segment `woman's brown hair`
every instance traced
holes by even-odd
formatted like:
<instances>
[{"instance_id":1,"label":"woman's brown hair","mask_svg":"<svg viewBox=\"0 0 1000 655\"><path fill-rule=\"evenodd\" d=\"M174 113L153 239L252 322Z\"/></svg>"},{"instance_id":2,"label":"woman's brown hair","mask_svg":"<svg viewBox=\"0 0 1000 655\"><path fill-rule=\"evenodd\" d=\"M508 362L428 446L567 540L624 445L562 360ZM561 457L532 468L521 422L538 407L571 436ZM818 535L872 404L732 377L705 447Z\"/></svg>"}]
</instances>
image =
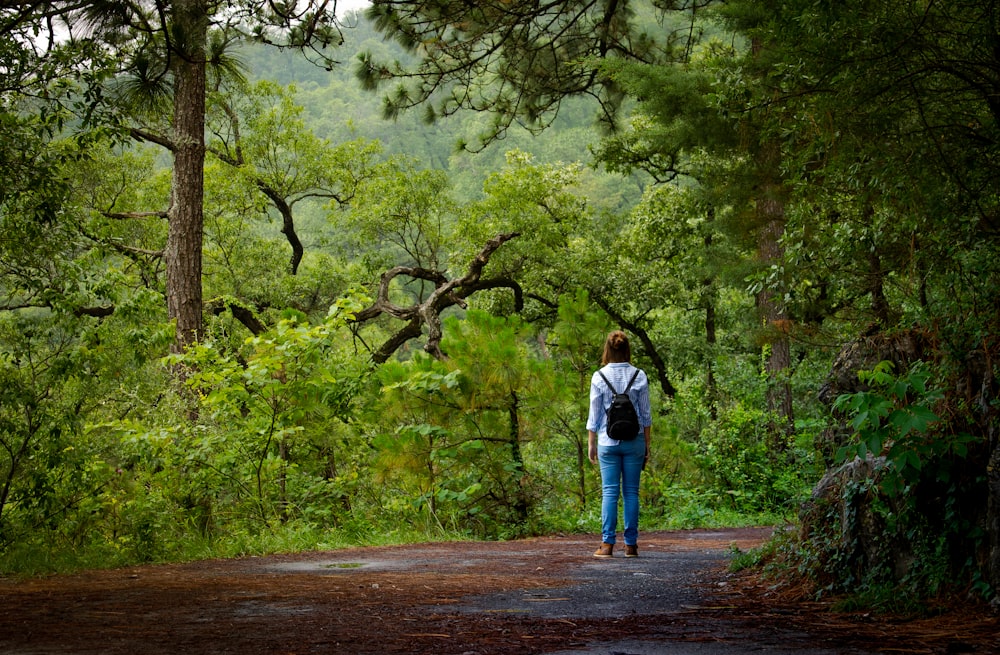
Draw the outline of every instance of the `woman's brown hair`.
<instances>
[{"instance_id":1,"label":"woman's brown hair","mask_svg":"<svg viewBox=\"0 0 1000 655\"><path fill-rule=\"evenodd\" d=\"M631 351L629 341L627 336L623 331L615 330L608 334L605 342L602 357L602 366L611 363L631 362Z\"/></svg>"}]
</instances>

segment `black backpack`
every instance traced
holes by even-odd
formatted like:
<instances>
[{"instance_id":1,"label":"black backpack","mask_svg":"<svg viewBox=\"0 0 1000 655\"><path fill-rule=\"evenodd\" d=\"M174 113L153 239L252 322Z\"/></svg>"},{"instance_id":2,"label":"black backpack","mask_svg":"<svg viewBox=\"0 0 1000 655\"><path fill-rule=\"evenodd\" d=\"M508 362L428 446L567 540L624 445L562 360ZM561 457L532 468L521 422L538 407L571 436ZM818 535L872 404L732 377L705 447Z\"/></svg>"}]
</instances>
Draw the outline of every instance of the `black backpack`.
<instances>
[{"instance_id":1,"label":"black backpack","mask_svg":"<svg viewBox=\"0 0 1000 655\"><path fill-rule=\"evenodd\" d=\"M607 412L608 425L607 432L610 438L621 441L630 441L636 438L640 430L638 415L628 393L639 372L637 368L623 393L618 393L602 372L598 371L599 374L611 390L613 395L611 404Z\"/></svg>"}]
</instances>

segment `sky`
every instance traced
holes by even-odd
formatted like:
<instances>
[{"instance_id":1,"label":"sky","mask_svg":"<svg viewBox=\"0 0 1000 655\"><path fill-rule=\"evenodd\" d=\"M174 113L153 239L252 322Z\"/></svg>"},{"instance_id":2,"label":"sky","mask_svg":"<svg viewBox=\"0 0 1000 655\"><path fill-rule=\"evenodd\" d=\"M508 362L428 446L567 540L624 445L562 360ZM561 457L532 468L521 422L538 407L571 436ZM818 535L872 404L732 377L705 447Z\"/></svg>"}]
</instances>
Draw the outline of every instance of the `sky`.
<instances>
[{"instance_id":1,"label":"sky","mask_svg":"<svg viewBox=\"0 0 1000 655\"><path fill-rule=\"evenodd\" d=\"M336 12L339 16L348 11L364 8L370 5L370 0L336 0Z\"/></svg>"}]
</instances>

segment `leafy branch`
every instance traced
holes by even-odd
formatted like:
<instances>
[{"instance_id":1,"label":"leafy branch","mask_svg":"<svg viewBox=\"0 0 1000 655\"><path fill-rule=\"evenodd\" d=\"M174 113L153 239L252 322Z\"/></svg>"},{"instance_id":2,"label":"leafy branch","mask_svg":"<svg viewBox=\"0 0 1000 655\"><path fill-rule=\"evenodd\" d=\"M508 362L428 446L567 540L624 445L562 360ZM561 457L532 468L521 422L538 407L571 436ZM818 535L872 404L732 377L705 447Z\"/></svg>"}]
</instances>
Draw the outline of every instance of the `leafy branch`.
<instances>
[{"instance_id":1,"label":"leafy branch","mask_svg":"<svg viewBox=\"0 0 1000 655\"><path fill-rule=\"evenodd\" d=\"M969 434L936 434L934 429L940 418L933 408L943 399L943 392L931 385L932 373L923 362L917 362L905 375L893 376L891 361L882 361L871 370L858 372L860 380L870 386L870 390L838 396L833 409L848 414L857 441L839 449L836 460L844 461L850 458L884 457L888 465L887 475L882 484L884 492L896 496L919 478L926 468L949 455L966 457L969 443L977 439ZM946 467L937 467L936 477L945 481L947 474Z\"/></svg>"}]
</instances>

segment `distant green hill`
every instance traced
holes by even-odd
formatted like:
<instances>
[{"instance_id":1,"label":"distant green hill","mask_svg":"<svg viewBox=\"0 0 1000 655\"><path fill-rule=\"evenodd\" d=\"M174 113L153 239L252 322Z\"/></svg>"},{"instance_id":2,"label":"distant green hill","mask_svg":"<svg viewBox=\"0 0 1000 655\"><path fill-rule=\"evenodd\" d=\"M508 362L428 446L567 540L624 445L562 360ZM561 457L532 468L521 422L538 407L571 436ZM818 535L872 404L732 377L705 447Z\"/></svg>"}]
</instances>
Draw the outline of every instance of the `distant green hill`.
<instances>
[{"instance_id":1,"label":"distant green hill","mask_svg":"<svg viewBox=\"0 0 1000 655\"><path fill-rule=\"evenodd\" d=\"M251 79L267 79L283 85L296 85L298 99L306 111L308 121L318 136L339 142L361 137L380 140L389 154L405 154L414 157L419 166L448 171L459 200L475 197L489 174L503 167L505 153L513 148L529 152L540 162L591 162L589 147L601 138L594 122L594 107L582 99L567 101L552 127L537 136L517 126L505 138L476 153L456 150L460 141L475 142L478 133L486 129L489 117L466 111L427 125L419 108L406 113L395 121L382 118L382 92L372 93L363 90L354 73L360 52L374 52L379 59L406 60L406 53L397 44L383 41L361 14L356 12L350 26L344 29L344 44L329 54L339 63L329 70L304 58L297 52L278 52L271 48L248 46L241 55ZM636 201L642 192L637 179L623 186L620 177L598 174L595 170L591 183L598 187L587 196L609 200L609 209L619 209Z\"/></svg>"}]
</instances>

